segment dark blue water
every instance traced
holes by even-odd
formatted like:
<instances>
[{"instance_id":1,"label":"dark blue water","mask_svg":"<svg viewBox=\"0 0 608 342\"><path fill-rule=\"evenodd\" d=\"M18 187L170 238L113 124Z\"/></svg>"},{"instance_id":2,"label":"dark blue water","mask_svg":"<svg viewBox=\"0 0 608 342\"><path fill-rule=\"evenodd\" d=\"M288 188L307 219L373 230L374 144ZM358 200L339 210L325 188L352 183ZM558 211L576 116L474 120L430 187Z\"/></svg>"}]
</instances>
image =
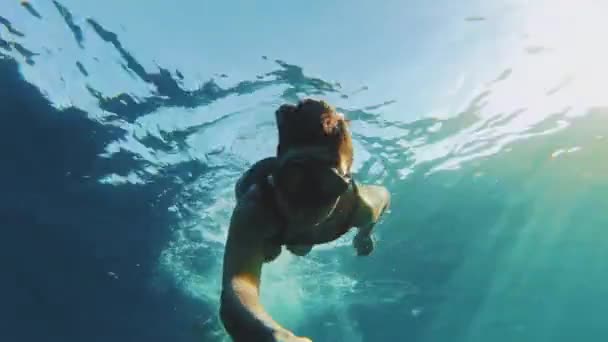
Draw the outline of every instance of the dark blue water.
<instances>
[{"instance_id":1,"label":"dark blue water","mask_svg":"<svg viewBox=\"0 0 608 342\"><path fill-rule=\"evenodd\" d=\"M138 163L126 154L111 161L101 160L97 157L107 142L123 133L118 129L112 129L86 119L86 113L74 108L59 110L53 108L37 89L23 80L18 71L18 63L6 57L0 63L0 100L2 104L1 145L3 151L1 217L3 235L1 251L2 268L5 273L2 284L2 319L0 330L5 341L82 341L188 340L191 323L198 315L209 314L210 310L187 299L174 288L159 294L148 287L147 280L155 274L155 260L169 237L168 226L175 218L158 209L171 205L172 193L161 196L172 183L166 179L147 187L131 186L109 188L95 181L108 170L130 169ZM107 272L120 273L122 281L116 282ZM186 172L191 168L186 167L176 172Z\"/></svg>"},{"instance_id":2,"label":"dark blue water","mask_svg":"<svg viewBox=\"0 0 608 342\"><path fill-rule=\"evenodd\" d=\"M207 167L202 163L186 163L166 170L149 184L111 187L99 183L98 179L110 172L125 173L146 163L127 153L119 153L108 159L98 157L108 143L123 136L126 131L87 118L87 113L77 108L56 109L37 87L25 81L19 71L19 62L3 53L0 62L0 83L2 167L0 173L2 187L0 219L3 234L0 258L5 275L1 284L2 302L0 332L3 341L194 341L193 328L198 321L216 311L187 297L175 285L169 285L160 292L151 287L149 280L157 275L157 258L170 237L170 226L177 218L166 210L174 201L182 186L176 179L195 177ZM205 102L204 96L186 94L177 90L173 78L147 74L125 51L125 58L140 77L159 86L159 94L168 93L173 95L166 104L151 97L144 105L114 109L120 117L130 120L158 106L181 105L194 100ZM23 55L25 63L35 63L35 57L23 47L4 43L1 49ZM100 108L114 108L117 99L100 99ZM1 21L15 35L22 35L6 18ZM95 25L110 42L112 34ZM120 275L120 281L110 276L110 272Z\"/></svg>"}]
</instances>

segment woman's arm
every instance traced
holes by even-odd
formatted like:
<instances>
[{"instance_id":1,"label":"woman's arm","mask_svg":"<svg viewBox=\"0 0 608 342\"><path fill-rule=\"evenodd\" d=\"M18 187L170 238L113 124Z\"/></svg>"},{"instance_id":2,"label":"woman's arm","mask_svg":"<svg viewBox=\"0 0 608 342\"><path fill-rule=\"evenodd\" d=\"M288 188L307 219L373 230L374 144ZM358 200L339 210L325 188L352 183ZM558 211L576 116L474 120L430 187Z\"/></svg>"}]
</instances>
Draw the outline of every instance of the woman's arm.
<instances>
[{"instance_id":1,"label":"woman's arm","mask_svg":"<svg viewBox=\"0 0 608 342\"><path fill-rule=\"evenodd\" d=\"M249 203L245 201L235 207L231 220L224 257L222 291L220 306L220 316L227 331L235 342L248 341L272 342L279 341L309 341L311 340L296 337L290 332L278 324L264 309L259 300L261 271L264 260L264 227L259 225L265 224Z\"/></svg>"},{"instance_id":2,"label":"woman's arm","mask_svg":"<svg viewBox=\"0 0 608 342\"><path fill-rule=\"evenodd\" d=\"M374 245L371 235L374 227L390 204L390 194L385 187L373 185L359 185L358 190L359 201L358 212L355 218L355 226L359 229L353 241L353 244L359 255L368 255L373 251Z\"/></svg>"},{"instance_id":3,"label":"woman's arm","mask_svg":"<svg viewBox=\"0 0 608 342\"><path fill-rule=\"evenodd\" d=\"M358 185L358 199L359 203L358 212L355 217L355 225L359 230L360 233L371 234L373 227L380 219L384 212L390 206L390 194L385 187L374 185Z\"/></svg>"}]
</instances>

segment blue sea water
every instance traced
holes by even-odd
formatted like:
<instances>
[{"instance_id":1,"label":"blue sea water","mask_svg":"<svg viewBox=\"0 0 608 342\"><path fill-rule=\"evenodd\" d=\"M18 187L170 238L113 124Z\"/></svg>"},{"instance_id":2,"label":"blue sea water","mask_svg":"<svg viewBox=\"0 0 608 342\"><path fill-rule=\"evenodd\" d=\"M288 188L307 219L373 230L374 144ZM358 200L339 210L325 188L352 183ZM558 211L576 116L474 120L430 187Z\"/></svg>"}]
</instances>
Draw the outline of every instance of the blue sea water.
<instances>
[{"instance_id":1,"label":"blue sea water","mask_svg":"<svg viewBox=\"0 0 608 342\"><path fill-rule=\"evenodd\" d=\"M208 55L197 56L185 49L200 43L199 31L174 38L166 31L179 22L166 20L162 12L145 12L141 4L110 2L5 0L0 7L0 226L3 232L0 241L0 340L13 342L46 341L226 341L217 316L221 262L236 178L254 162L273 153L277 139L273 113L280 104L308 97L327 99L351 120L356 147L356 176L362 182L384 184L393 193L392 208L377 229L377 248L369 258L355 257L349 235L333 243L315 248L309 257L298 258L286 253L264 269L262 300L272 315L290 329L315 341L497 341L604 341L608 339L608 247L608 99L606 90L608 50L602 40L608 28L601 13L608 5L595 1L499 1L490 6L470 1L462 12L440 1L434 10L411 10L422 19L409 18L412 37L436 24L460 30L458 35L441 34L437 41L417 42L408 54L424 56L418 62L402 60L403 70L383 62L393 58L380 52L350 59L351 65L311 63L305 48L298 49L299 63L288 48L248 59L257 49L248 39L242 40L243 55L217 53L230 50L209 44ZM212 24L237 38L248 30L216 21ZM380 43L367 39L351 46L353 51L366 44L376 49ZM331 43L348 50L347 44L333 36ZM163 2L150 1L149 8L164 8ZM251 12L279 11L269 5ZM139 7L137 22L127 20ZM424 51L434 51L439 55L427 58ZM230 67L218 65L229 59Z\"/></svg>"}]
</instances>

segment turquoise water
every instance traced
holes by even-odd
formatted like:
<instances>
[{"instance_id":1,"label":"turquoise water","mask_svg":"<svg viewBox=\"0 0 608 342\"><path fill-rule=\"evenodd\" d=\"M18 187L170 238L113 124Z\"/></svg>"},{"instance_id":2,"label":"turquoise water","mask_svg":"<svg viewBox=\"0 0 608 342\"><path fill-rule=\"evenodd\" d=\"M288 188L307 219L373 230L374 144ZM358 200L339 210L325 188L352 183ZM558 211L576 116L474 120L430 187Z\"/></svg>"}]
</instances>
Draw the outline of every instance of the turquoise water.
<instances>
[{"instance_id":1,"label":"turquoise water","mask_svg":"<svg viewBox=\"0 0 608 342\"><path fill-rule=\"evenodd\" d=\"M608 7L599 1L501 1L493 2L383 4L311 3L309 7L254 6L238 2L210 5L186 1L178 6L156 1L146 4L74 1L11 2L0 9L0 140L4 156L0 173L2 188L0 216L5 237L0 246L0 263L7 277L0 287L5 296L0 314L0 339L7 341L225 341L217 315L221 261L236 178L254 162L273 153L276 141L273 111L281 104L312 96L330 101L351 120L356 144L356 176L361 182L385 184L393 195L392 208L377 229L377 248L369 258L355 257L349 236L315 249L306 259L285 254L264 269L262 300L272 315L289 328L316 341L605 341L608 337L605 314L608 309L608 254L606 246L608 219L608 104L604 84L608 77L604 39L608 29L602 15Z\"/></svg>"}]
</instances>

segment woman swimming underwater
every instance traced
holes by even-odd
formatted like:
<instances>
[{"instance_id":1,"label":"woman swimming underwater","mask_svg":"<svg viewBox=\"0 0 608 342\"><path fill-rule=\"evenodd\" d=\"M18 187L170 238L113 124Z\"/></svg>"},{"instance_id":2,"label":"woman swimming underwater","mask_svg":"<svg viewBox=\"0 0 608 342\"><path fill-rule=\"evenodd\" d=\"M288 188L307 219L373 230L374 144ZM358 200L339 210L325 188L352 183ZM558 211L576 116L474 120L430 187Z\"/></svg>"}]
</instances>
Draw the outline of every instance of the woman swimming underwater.
<instances>
[{"instance_id":1,"label":"woman swimming underwater","mask_svg":"<svg viewBox=\"0 0 608 342\"><path fill-rule=\"evenodd\" d=\"M263 263L272 261L281 253L283 246L291 252L299 256L307 255L314 245L334 241L355 226L358 230L352 244L360 256L369 255L373 249L372 230L389 204L390 196L387 190L380 186L358 184L352 177L353 149L348 123L343 116L325 102L307 98L296 105L284 104L276 112L279 140L276 156L260 160L244 173L235 186L235 191L237 202L232 214L224 256L220 316L229 335L237 342L307 342L308 338L295 336L292 332L278 324L265 310L260 302L260 280Z\"/></svg>"}]
</instances>

